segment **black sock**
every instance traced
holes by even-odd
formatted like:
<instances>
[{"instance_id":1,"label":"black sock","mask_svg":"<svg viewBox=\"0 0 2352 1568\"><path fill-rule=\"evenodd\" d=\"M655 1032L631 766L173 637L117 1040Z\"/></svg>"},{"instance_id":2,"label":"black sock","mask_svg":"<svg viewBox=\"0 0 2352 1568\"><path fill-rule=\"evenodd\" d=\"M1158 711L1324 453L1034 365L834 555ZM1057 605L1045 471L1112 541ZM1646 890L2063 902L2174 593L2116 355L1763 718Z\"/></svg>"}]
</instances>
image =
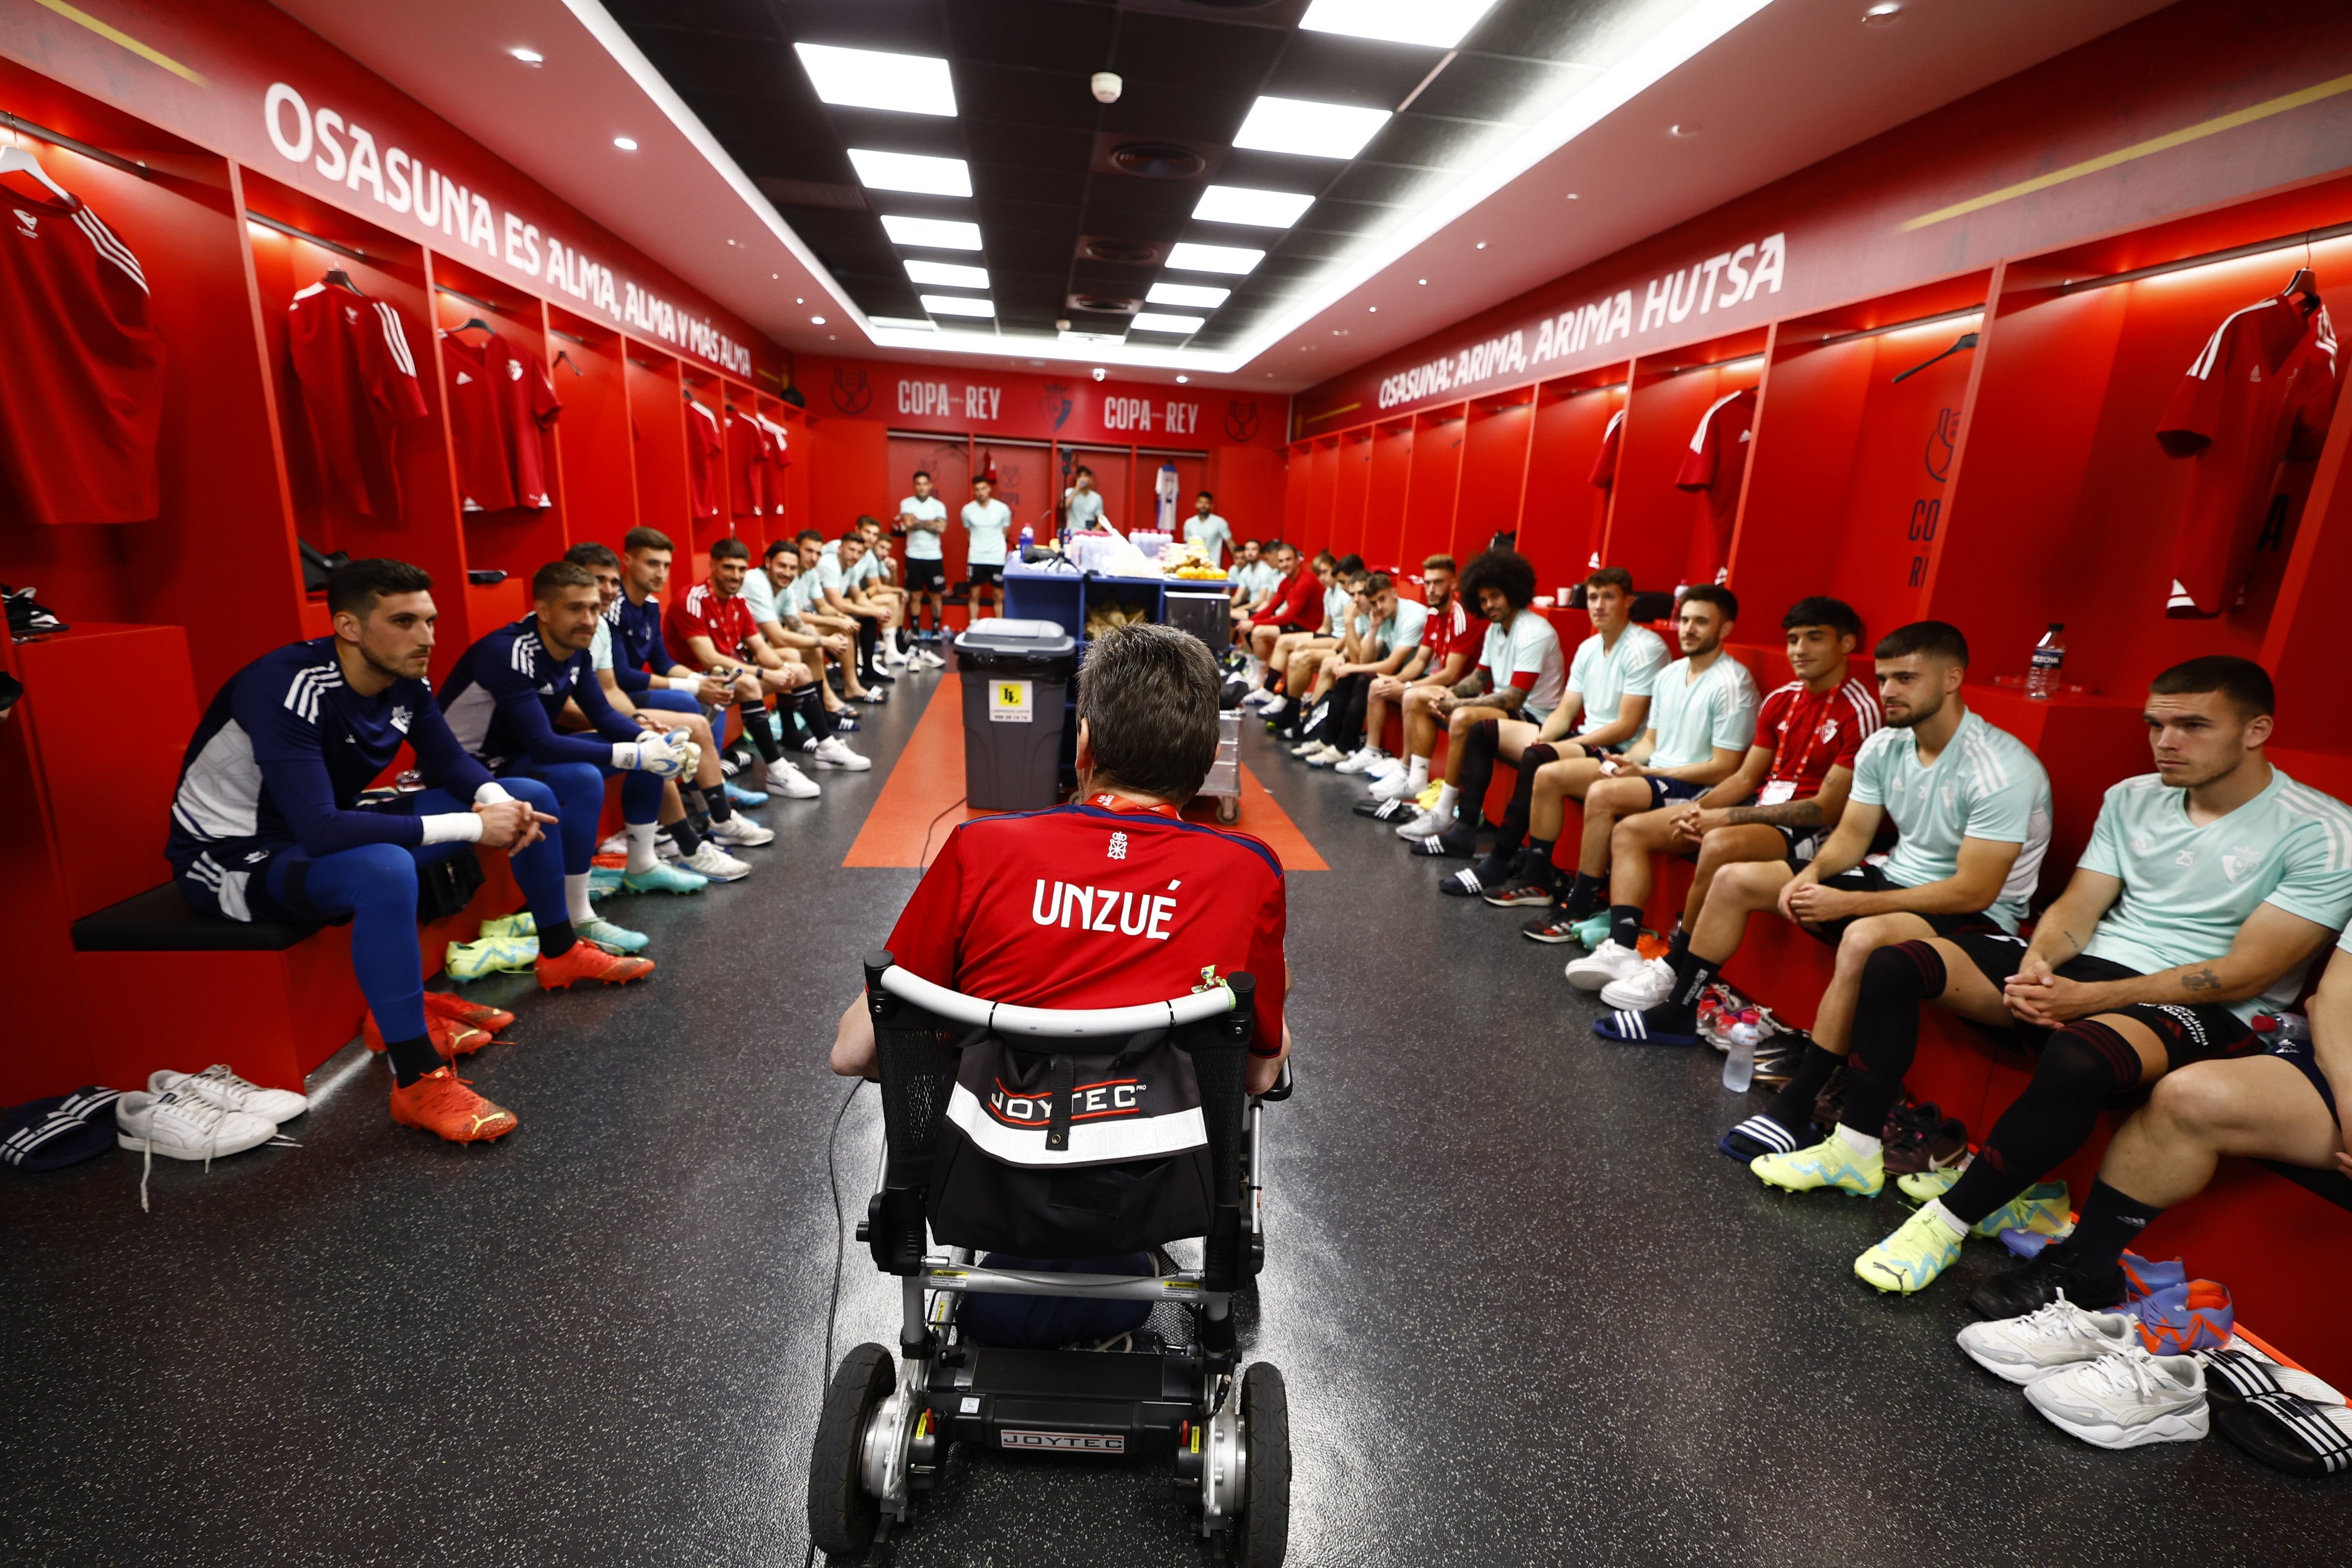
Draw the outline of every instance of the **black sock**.
<instances>
[{"instance_id":1,"label":"black sock","mask_svg":"<svg viewBox=\"0 0 2352 1568\"><path fill-rule=\"evenodd\" d=\"M723 783L697 789L710 820L715 824L723 824L731 818L732 809Z\"/></svg>"},{"instance_id":2,"label":"black sock","mask_svg":"<svg viewBox=\"0 0 2352 1568\"><path fill-rule=\"evenodd\" d=\"M568 919L552 924L543 921L539 921L537 934L541 957L549 959L561 958L575 945L577 939L572 922Z\"/></svg>"},{"instance_id":3,"label":"black sock","mask_svg":"<svg viewBox=\"0 0 2352 1568\"><path fill-rule=\"evenodd\" d=\"M1495 889L1503 886L1508 879L1515 852L1512 847L1499 844L1473 867L1473 873L1483 889Z\"/></svg>"},{"instance_id":4,"label":"black sock","mask_svg":"<svg viewBox=\"0 0 2352 1568\"><path fill-rule=\"evenodd\" d=\"M1639 942L1641 909L1636 906L1612 904L1610 908L1611 926L1611 940L1629 951L1636 949Z\"/></svg>"},{"instance_id":5,"label":"black sock","mask_svg":"<svg viewBox=\"0 0 2352 1568\"><path fill-rule=\"evenodd\" d=\"M1558 872L1550 861L1549 855L1555 842L1530 837L1526 842L1526 858L1522 872L1525 880L1529 884L1556 893L1558 889Z\"/></svg>"},{"instance_id":6,"label":"black sock","mask_svg":"<svg viewBox=\"0 0 2352 1568\"><path fill-rule=\"evenodd\" d=\"M1887 1114L1902 1098L1904 1080L1916 1055L1922 1005L1944 994L1947 984L1947 970L1937 950L1927 941L1908 941L1875 950L1865 962L1857 1000L1848 1062L1849 1071L1841 1118L1842 1124L1870 1137L1882 1137Z\"/></svg>"},{"instance_id":7,"label":"black sock","mask_svg":"<svg viewBox=\"0 0 2352 1568\"><path fill-rule=\"evenodd\" d=\"M405 1088L444 1065L428 1034L406 1039L386 1040L385 1052L394 1076L396 1087Z\"/></svg>"},{"instance_id":8,"label":"black sock","mask_svg":"<svg viewBox=\"0 0 2352 1568\"><path fill-rule=\"evenodd\" d=\"M2103 1181L2095 1179L2079 1211L2075 1227L2066 1243L2069 1264L2079 1272L2100 1276L2117 1267L2122 1253L2135 1246L2144 1227L2164 1211L2160 1206L2140 1203Z\"/></svg>"},{"instance_id":9,"label":"black sock","mask_svg":"<svg viewBox=\"0 0 2352 1568\"><path fill-rule=\"evenodd\" d=\"M1690 942L1690 931L1685 927L1678 924L1669 938L1669 959L1676 964L1678 971L1682 960L1688 952Z\"/></svg>"},{"instance_id":10,"label":"black sock","mask_svg":"<svg viewBox=\"0 0 2352 1568\"><path fill-rule=\"evenodd\" d=\"M1603 890L1601 879L1580 871L1574 873L1565 901L1565 913L1572 920L1584 920L1591 915Z\"/></svg>"},{"instance_id":11,"label":"black sock","mask_svg":"<svg viewBox=\"0 0 2352 1568\"><path fill-rule=\"evenodd\" d=\"M764 705L743 700L737 705L744 732L763 762L773 763L782 756L782 750L769 726Z\"/></svg>"},{"instance_id":12,"label":"black sock","mask_svg":"<svg viewBox=\"0 0 2352 1568\"><path fill-rule=\"evenodd\" d=\"M1766 1113L1801 1138L1811 1129L1814 1103L1846 1058L1831 1053L1817 1043L1809 1042L1792 1077L1780 1090Z\"/></svg>"},{"instance_id":13,"label":"black sock","mask_svg":"<svg viewBox=\"0 0 2352 1568\"><path fill-rule=\"evenodd\" d=\"M682 856L690 857L698 851L701 842L700 837L688 819L682 817L676 822L661 825L657 830L660 835L669 837L677 847Z\"/></svg>"},{"instance_id":14,"label":"black sock","mask_svg":"<svg viewBox=\"0 0 2352 1568\"><path fill-rule=\"evenodd\" d=\"M1527 834L1531 816L1532 794L1536 776L1542 766L1558 759L1557 748L1546 743L1537 743L1527 746L1516 764L1517 777L1511 797L1497 832L1497 843L1517 846Z\"/></svg>"},{"instance_id":15,"label":"black sock","mask_svg":"<svg viewBox=\"0 0 2352 1568\"><path fill-rule=\"evenodd\" d=\"M2144 1071L2137 1052L2119 1034L2095 1020L2081 1020L2053 1034L2042 1047L2032 1080L1993 1125L1978 1153L1943 1200L1946 1210L1963 1225L1974 1226L2016 1197L2081 1147L2095 1129L2104 1103L2137 1086Z\"/></svg>"},{"instance_id":16,"label":"black sock","mask_svg":"<svg viewBox=\"0 0 2352 1568\"><path fill-rule=\"evenodd\" d=\"M1474 831L1480 819L1499 751L1498 721L1490 720L1474 725L1465 738L1457 778L1457 820L1468 823Z\"/></svg>"},{"instance_id":17,"label":"black sock","mask_svg":"<svg viewBox=\"0 0 2352 1568\"><path fill-rule=\"evenodd\" d=\"M1714 962L1696 957L1689 951L1685 933L1677 932L1677 949L1669 956L1676 978L1666 1000L1651 1009L1648 1016L1654 1024L1671 1027L1676 1032L1686 1032L1696 1025L1698 1003L1720 969Z\"/></svg>"},{"instance_id":18,"label":"black sock","mask_svg":"<svg viewBox=\"0 0 2352 1568\"><path fill-rule=\"evenodd\" d=\"M824 709L822 699L813 683L794 689L786 699L795 718L813 738L820 740L831 737L835 728L832 717Z\"/></svg>"}]
</instances>

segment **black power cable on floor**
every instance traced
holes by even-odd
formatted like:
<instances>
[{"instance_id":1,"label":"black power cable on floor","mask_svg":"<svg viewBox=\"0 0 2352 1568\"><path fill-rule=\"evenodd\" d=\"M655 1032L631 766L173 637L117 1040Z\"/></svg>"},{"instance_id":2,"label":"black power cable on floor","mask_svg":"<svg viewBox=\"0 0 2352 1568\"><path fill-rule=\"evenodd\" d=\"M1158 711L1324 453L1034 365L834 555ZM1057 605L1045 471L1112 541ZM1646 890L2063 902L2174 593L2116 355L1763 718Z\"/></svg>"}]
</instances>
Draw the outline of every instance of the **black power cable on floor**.
<instances>
[{"instance_id":1,"label":"black power cable on floor","mask_svg":"<svg viewBox=\"0 0 2352 1568\"><path fill-rule=\"evenodd\" d=\"M864 1086L864 1079L855 1080L838 1106L826 1143L826 1162L836 1233L824 1351L819 1370L819 1394L818 1415L821 1422L824 1402L829 1393L832 1351L843 1272L843 1260L846 1237L846 1226L841 1205L835 1155L838 1134L848 1109ZM814 1568L815 1548L812 1535L804 1560L804 1568Z\"/></svg>"}]
</instances>

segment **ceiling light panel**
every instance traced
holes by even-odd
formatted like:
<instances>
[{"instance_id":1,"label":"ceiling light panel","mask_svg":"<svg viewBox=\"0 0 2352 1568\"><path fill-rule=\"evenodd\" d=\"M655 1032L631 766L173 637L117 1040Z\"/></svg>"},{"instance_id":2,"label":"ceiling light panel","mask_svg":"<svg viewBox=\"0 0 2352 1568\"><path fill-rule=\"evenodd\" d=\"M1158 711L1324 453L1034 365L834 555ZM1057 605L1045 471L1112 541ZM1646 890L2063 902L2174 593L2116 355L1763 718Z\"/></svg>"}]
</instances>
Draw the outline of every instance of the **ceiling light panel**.
<instances>
[{"instance_id":1,"label":"ceiling light panel","mask_svg":"<svg viewBox=\"0 0 2352 1568\"><path fill-rule=\"evenodd\" d=\"M985 289L990 288L989 273L984 268L929 260L908 259L904 264L908 278L917 284L964 289Z\"/></svg>"},{"instance_id":2,"label":"ceiling light panel","mask_svg":"<svg viewBox=\"0 0 2352 1568\"><path fill-rule=\"evenodd\" d=\"M1203 318L1146 311L1137 314L1132 320L1131 330L1178 334L1190 334L1201 329L1205 323Z\"/></svg>"},{"instance_id":3,"label":"ceiling light panel","mask_svg":"<svg viewBox=\"0 0 2352 1568\"><path fill-rule=\"evenodd\" d=\"M1152 285L1147 296L1147 303L1202 309L1216 309L1230 297L1231 290L1217 287L1161 281Z\"/></svg>"},{"instance_id":4,"label":"ceiling light panel","mask_svg":"<svg viewBox=\"0 0 2352 1568\"><path fill-rule=\"evenodd\" d=\"M1265 96L1257 99L1232 144L1240 148L1335 159L1352 159L1391 117L1390 110Z\"/></svg>"},{"instance_id":5,"label":"ceiling light panel","mask_svg":"<svg viewBox=\"0 0 2352 1568\"><path fill-rule=\"evenodd\" d=\"M948 63L942 58L802 43L793 46L820 99L828 104L950 117L958 113Z\"/></svg>"},{"instance_id":6,"label":"ceiling light panel","mask_svg":"<svg viewBox=\"0 0 2352 1568\"><path fill-rule=\"evenodd\" d=\"M982 318L994 318L992 300L961 296L926 294L920 297L920 301L927 311L934 315Z\"/></svg>"},{"instance_id":7,"label":"ceiling light panel","mask_svg":"<svg viewBox=\"0 0 2352 1568\"><path fill-rule=\"evenodd\" d=\"M912 331L937 331L937 324L928 318L907 318L877 315L869 318L872 324L877 327Z\"/></svg>"},{"instance_id":8,"label":"ceiling light panel","mask_svg":"<svg viewBox=\"0 0 2352 1568\"><path fill-rule=\"evenodd\" d=\"M1254 270L1266 253L1260 249L1181 242L1171 247L1165 265L1171 269L1235 275L1245 275Z\"/></svg>"},{"instance_id":9,"label":"ceiling light panel","mask_svg":"<svg viewBox=\"0 0 2352 1568\"><path fill-rule=\"evenodd\" d=\"M1192 216L1195 220L1273 228L1289 228L1318 199L1312 195L1213 184L1205 189Z\"/></svg>"},{"instance_id":10,"label":"ceiling light panel","mask_svg":"<svg viewBox=\"0 0 2352 1568\"><path fill-rule=\"evenodd\" d=\"M968 166L963 159L930 156L853 148L846 153L862 183L870 189L961 197L972 195Z\"/></svg>"},{"instance_id":11,"label":"ceiling light panel","mask_svg":"<svg viewBox=\"0 0 2352 1568\"><path fill-rule=\"evenodd\" d=\"M947 249L977 251L982 248L980 228L976 223L889 215L881 217L886 233L894 244L920 248Z\"/></svg>"},{"instance_id":12,"label":"ceiling light panel","mask_svg":"<svg viewBox=\"0 0 2352 1568\"><path fill-rule=\"evenodd\" d=\"M1441 48L1455 47L1490 10L1496 0L1446 0L1435 5L1427 0L1314 0L1299 23L1300 29Z\"/></svg>"}]
</instances>

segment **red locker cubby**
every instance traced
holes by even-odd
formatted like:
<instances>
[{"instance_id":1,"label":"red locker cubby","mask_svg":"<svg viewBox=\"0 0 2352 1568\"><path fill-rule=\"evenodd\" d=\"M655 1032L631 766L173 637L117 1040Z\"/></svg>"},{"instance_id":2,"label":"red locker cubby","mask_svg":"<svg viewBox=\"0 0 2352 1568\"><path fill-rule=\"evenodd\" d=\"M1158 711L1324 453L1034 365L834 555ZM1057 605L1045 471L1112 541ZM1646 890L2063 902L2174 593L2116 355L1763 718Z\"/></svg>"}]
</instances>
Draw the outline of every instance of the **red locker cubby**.
<instances>
[{"instance_id":1,"label":"red locker cubby","mask_svg":"<svg viewBox=\"0 0 2352 1568\"><path fill-rule=\"evenodd\" d=\"M1537 389L1531 387L1474 401L1467 405L1461 471L1457 490L1451 551L1460 560L1483 551L1496 535L1515 533L1519 526L1522 496L1528 478Z\"/></svg>"},{"instance_id":2,"label":"red locker cubby","mask_svg":"<svg viewBox=\"0 0 2352 1568\"><path fill-rule=\"evenodd\" d=\"M1457 404L1422 413L1413 419L1412 456L1406 489L1401 557L1416 563L1431 552L1453 550L1453 526L1463 463L1463 445L1466 429L1465 405Z\"/></svg>"},{"instance_id":3,"label":"red locker cubby","mask_svg":"<svg viewBox=\"0 0 2352 1568\"><path fill-rule=\"evenodd\" d=\"M551 379L563 407L552 435L562 487L563 519L571 542L597 541L620 550L625 532L637 522L635 440L631 439L625 340L611 330L551 307L547 310Z\"/></svg>"},{"instance_id":4,"label":"red locker cubby","mask_svg":"<svg viewBox=\"0 0 2352 1568\"><path fill-rule=\"evenodd\" d=\"M1336 554L1360 553L1370 563L1377 558L1367 534L1367 511L1373 483L1373 437L1370 430L1350 430L1339 437L1335 478L1336 493L1335 514L1330 542Z\"/></svg>"},{"instance_id":5,"label":"red locker cubby","mask_svg":"<svg viewBox=\"0 0 2352 1568\"><path fill-rule=\"evenodd\" d=\"M1414 438L1412 420L1408 418L1385 421L1372 427L1370 478L1361 550L1367 560L1392 564L1409 576L1418 575L1422 560L1431 552L1408 553L1403 545L1404 521L1409 493Z\"/></svg>"},{"instance_id":6,"label":"red locker cubby","mask_svg":"<svg viewBox=\"0 0 2352 1568\"><path fill-rule=\"evenodd\" d=\"M467 584L474 636L520 617L529 605L530 578L540 566L560 557L568 544L565 486L559 450L551 432L541 437L551 505L542 508L524 506L483 510L461 496L462 539L467 568L504 571L505 581L490 585ZM523 367L549 365L546 306L444 256L433 257L435 330L432 345L446 408L464 371L447 351L450 340L478 343L488 331L499 337ZM569 412L556 416L557 429Z\"/></svg>"},{"instance_id":7,"label":"red locker cubby","mask_svg":"<svg viewBox=\"0 0 2352 1568\"><path fill-rule=\"evenodd\" d=\"M674 357L651 351L630 341L626 354L625 379L634 448L638 523L656 529L670 538L676 547L671 579L674 593L681 593L708 574L694 544L697 536L689 488L686 419L679 364Z\"/></svg>"},{"instance_id":8,"label":"red locker cubby","mask_svg":"<svg viewBox=\"0 0 2352 1568\"><path fill-rule=\"evenodd\" d=\"M1676 488L1675 481L1702 416L1721 398L1760 384L1766 333L1758 330L1638 360L1633 364L1607 528L1601 547L1604 563L1627 568L1642 591L1666 591L1685 581L1703 498Z\"/></svg>"}]
</instances>

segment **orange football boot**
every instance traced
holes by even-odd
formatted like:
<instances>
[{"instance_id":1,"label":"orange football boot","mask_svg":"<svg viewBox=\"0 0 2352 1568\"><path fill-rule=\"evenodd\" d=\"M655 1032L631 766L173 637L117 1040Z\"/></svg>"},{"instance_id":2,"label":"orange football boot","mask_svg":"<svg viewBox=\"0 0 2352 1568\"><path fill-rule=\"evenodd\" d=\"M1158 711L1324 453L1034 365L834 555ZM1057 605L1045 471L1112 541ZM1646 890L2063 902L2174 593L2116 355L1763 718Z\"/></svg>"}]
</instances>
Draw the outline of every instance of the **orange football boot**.
<instances>
[{"instance_id":1,"label":"orange football boot","mask_svg":"<svg viewBox=\"0 0 2352 1568\"><path fill-rule=\"evenodd\" d=\"M427 1016L445 1018L497 1036L513 1025L516 1016L511 1012L468 1001L452 993L427 990L423 999Z\"/></svg>"},{"instance_id":2,"label":"orange football boot","mask_svg":"<svg viewBox=\"0 0 2352 1568\"><path fill-rule=\"evenodd\" d=\"M446 1065L404 1088L396 1087L391 1091L390 1110L394 1123L430 1131L447 1141L462 1143L491 1141L515 1129L519 1120L510 1112L478 1094Z\"/></svg>"},{"instance_id":3,"label":"orange football boot","mask_svg":"<svg viewBox=\"0 0 2352 1568\"><path fill-rule=\"evenodd\" d=\"M581 982L595 982L606 984L623 984L651 973L656 966L653 961L639 957L617 955L585 941L575 941L574 945L559 958L541 955L535 961L538 982L542 990L569 989Z\"/></svg>"},{"instance_id":4,"label":"orange football boot","mask_svg":"<svg viewBox=\"0 0 2352 1568\"><path fill-rule=\"evenodd\" d=\"M454 1061L459 1056L470 1054L493 1042L490 1032L436 1014L428 1008L426 1018L428 1035L437 1053L445 1062ZM372 1013L366 1017L362 1036L369 1050L380 1053L386 1049L386 1043Z\"/></svg>"}]
</instances>

